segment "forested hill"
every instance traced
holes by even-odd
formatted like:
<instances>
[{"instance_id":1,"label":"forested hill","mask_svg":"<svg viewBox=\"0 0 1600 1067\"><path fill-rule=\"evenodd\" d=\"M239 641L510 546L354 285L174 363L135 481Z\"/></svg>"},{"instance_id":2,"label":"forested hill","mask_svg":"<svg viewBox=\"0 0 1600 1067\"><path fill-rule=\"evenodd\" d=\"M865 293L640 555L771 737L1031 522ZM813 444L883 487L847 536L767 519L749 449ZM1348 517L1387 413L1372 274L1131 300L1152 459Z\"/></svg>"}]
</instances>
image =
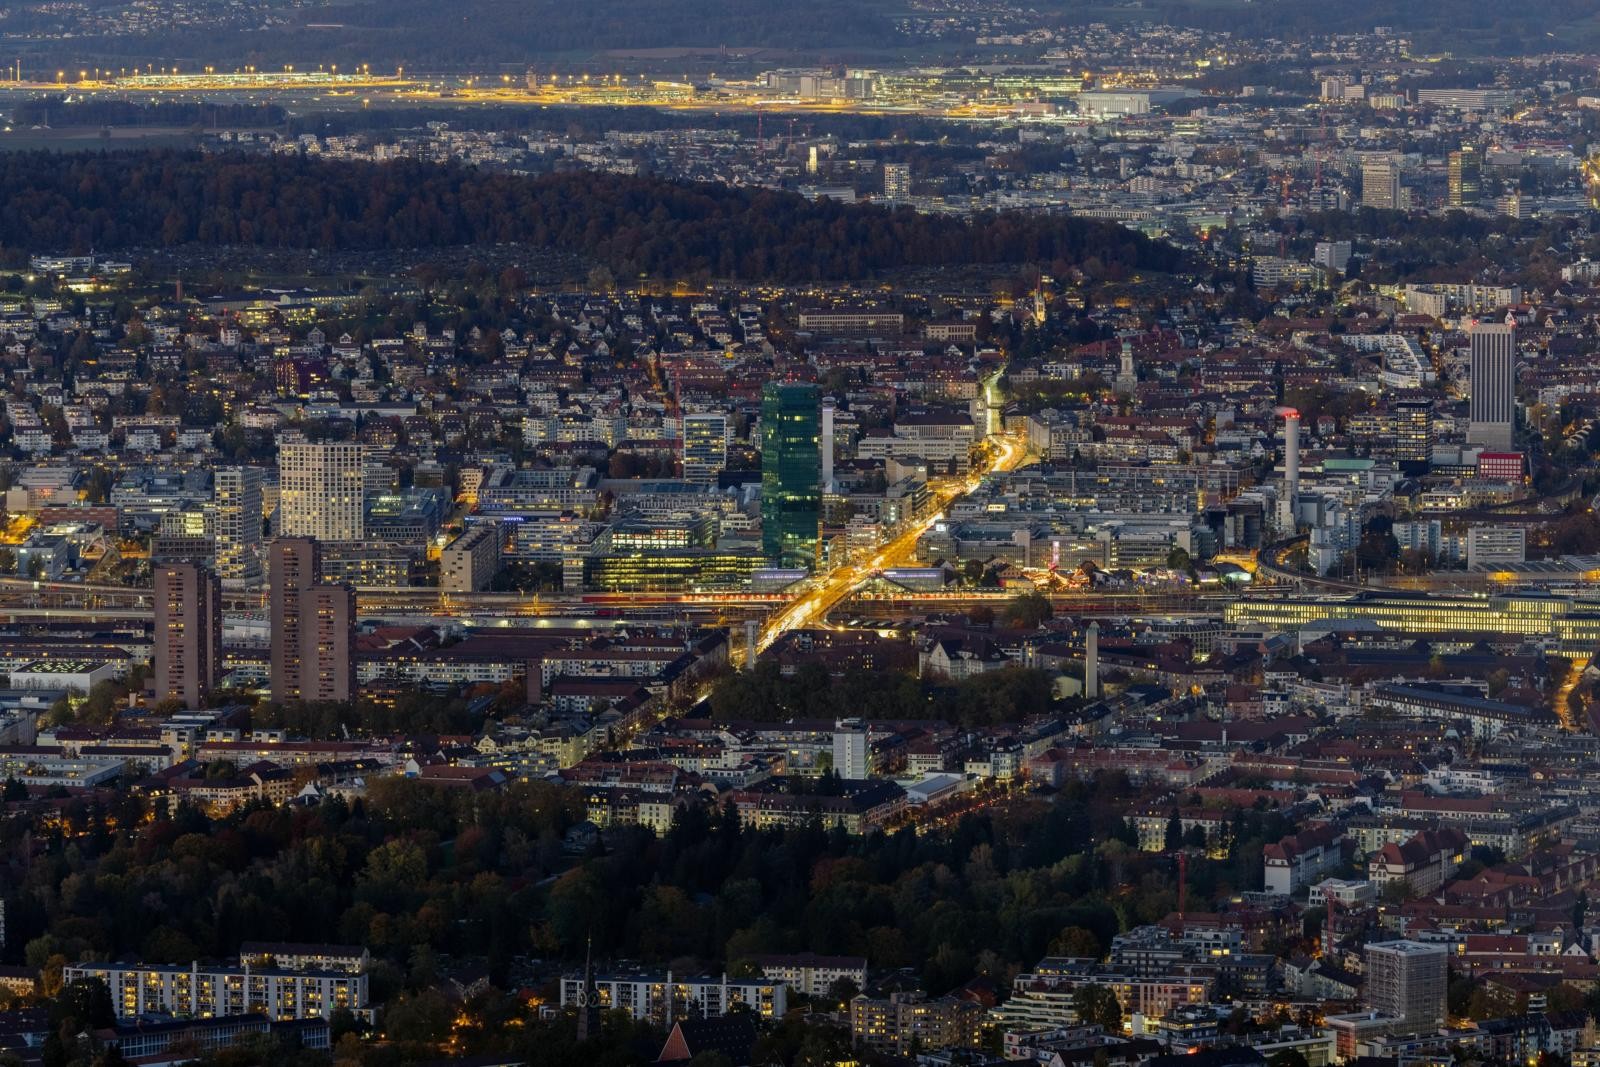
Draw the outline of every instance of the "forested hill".
<instances>
[{"instance_id":1,"label":"forested hill","mask_svg":"<svg viewBox=\"0 0 1600 1067\"><path fill-rule=\"evenodd\" d=\"M39 53L33 69L169 60L190 68L202 62L221 65L338 62L357 56L374 67L464 71L539 67L619 50L664 49L656 58L669 63L680 49L702 58L725 48L732 63L754 49L753 70L812 61L877 66L894 54L972 61L971 38L930 38L905 30L915 6L884 0L816 0L801 5L777 0L608 0L600 4L551 0L311 0L278 6L285 21L269 34L229 31L226 23L161 25L146 32L98 36L76 17L77 7L41 0L15 0L7 5L7 30ZM1288 41L1334 32L1369 32L1377 25L1389 26L1423 52L1502 55L1592 50L1600 39L1600 12L1593 0L1548 0L1510 5L1493 0L1444 0L1410 5L1374 0L1143 0L1136 4L1108 4L1101 0L1031 0L1026 6L1041 26L1071 27L1091 22L1173 25Z\"/></svg>"},{"instance_id":2,"label":"forested hill","mask_svg":"<svg viewBox=\"0 0 1600 1067\"><path fill-rule=\"evenodd\" d=\"M1336 5L1317 0L1149 0L1135 8L1137 17L1210 31L1225 31L1246 38L1274 37L1288 42L1327 33L1369 33L1377 26L1387 26L1422 52L1444 51L1457 55L1509 55L1585 51L1600 43L1600 10L1593 0L1548 0L1510 5L1494 0L1439 0L1423 4L1396 4L1388 0L1344 0ZM1066 17L1088 20L1097 7L1094 0L1049 0L1042 10L1062 12Z\"/></svg>"},{"instance_id":3,"label":"forested hill","mask_svg":"<svg viewBox=\"0 0 1600 1067\"><path fill-rule=\"evenodd\" d=\"M884 0L815 0L803 5L776 0L612 0L573 3L560 0L320 0L274 5L285 22L268 33L219 32L217 25L180 23L138 34L83 35L82 26L49 0L12 0L7 25L12 33L78 31L60 42L39 36L48 54L77 61L145 59L150 55L220 64L348 62L354 56L378 69L482 70L504 64L522 65L622 49L681 48L715 55L724 45L737 53L752 49L866 51L901 48L912 42L896 29L895 13L903 6Z\"/></svg>"},{"instance_id":4,"label":"forested hill","mask_svg":"<svg viewBox=\"0 0 1600 1067\"><path fill-rule=\"evenodd\" d=\"M1094 259L1111 277L1134 270L1170 270L1181 264L1178 251L1114 224L1061 217L996 213L965 220L820 201L780 192L591 173L530 177L405 161L383 164L333 162L297 157L145 151L96 154L17 153L0 155L0 248L32 252L192 245L353 250L393 250L468 244L519 243L582 253L609 266L620 277L682 277L697 273L750 281L854 280L897 268L1033 262L1058 273Z\"/></svg>"}]
</instances>

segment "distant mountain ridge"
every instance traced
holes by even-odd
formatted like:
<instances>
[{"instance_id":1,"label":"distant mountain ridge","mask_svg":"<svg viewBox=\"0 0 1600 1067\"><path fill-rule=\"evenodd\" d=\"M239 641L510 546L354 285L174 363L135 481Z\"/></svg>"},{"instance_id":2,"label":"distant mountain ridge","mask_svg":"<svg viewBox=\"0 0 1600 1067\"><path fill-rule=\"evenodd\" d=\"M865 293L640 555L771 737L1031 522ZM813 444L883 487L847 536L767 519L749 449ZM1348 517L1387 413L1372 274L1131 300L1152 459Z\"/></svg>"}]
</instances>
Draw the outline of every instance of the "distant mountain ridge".
<instances>
[{"instance_id":1,"label":"distant mountain ridge","mask_svg":"<svg viewBox=\"0 0 1600 1067\"><path fill-rule=\"evenodd\" d=\"M39 46L41 52L78 61L166 58L194 63L369 62L375 67L481 70L590 58L610 50L685 49L700 51L767 49L838 59L908 49L974 54L970 41L925 42L906 35L899 25L903 15L937 15L937 9L916 10L896 0L814 0L803 5L773 0L456 0L338 0L275 12L288 23L259 31L182 27L152 35L98 36L93 33ZM1349 0L1335 5L1316 0L1032 0L1041 21L1068 24L1092 21L1165 23L1291 41L1322 32L1368 32L1380 24L1412 39L1418 51L1466 54L1511 54L1600 49L1600 6L1589 0L1545 0L1513 6L1490 0L1440 0L1424 5L1396 5L1384 0ZM12 6L11 32L25 31L42 20L61 19L58 6L32 0Z\"/></svg>"}]
</instances>

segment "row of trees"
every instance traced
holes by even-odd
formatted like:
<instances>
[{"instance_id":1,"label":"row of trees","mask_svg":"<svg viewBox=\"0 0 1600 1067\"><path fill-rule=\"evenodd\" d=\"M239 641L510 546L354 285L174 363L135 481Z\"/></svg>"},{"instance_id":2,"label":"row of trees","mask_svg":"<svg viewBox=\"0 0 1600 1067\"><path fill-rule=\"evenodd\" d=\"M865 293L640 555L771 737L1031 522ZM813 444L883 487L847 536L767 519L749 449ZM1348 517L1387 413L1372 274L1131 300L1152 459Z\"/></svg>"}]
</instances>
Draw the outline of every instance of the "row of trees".
<instances>
[{"instance_id":1,"label":"row of trees","mask_svg":"<svg viewBox=\"0 0 1600 1067\"><path fill-rule=\"evenodd\" d=\"M705 113L634 106L560 105L531 108L518 106L492 107L476 104L454 108L441 106L417 108L392 107L308 112L287 117L283 123L289 134L341 135L412 130L433 122L447 122L451 128L487 131L538 131L553 133L578 141L595 141L612 131L650 131L705 128ZM918 161L917 172L928 170L933 160L951 158L981 159L984 153L975 146L982 138L976 131L966 135L941 118L904 114L887 115L838 113L809 115L814 134L832 133L842 140L892 142L875 146L887 158ZM723 113L716 116L717 127L753 138L764 121L752 111Z\"/></svg>"},{"instance_id":2,"label":"row of trees","mask_svg":"<svg viewBox=\"0 0 1600 1067\"><path fill-rule=\"evenodd\" d=\"M50 95L18 101L12 114L13 126L23 127L36 125L65 126L238 126L242 125L273 126L284 122L286 111L279 105L238 103L205 103L181 101L153 101L142 103L126 100Z\"/></svg>"},{"instance_id":3,"label":"row of trees","mask_svg":"<svg viewBox=\"0 0 1600 1067\"><path fill-rule=\"evenodd\" d=\"M928 686L910 673L858 672L832 677L822 665L804 664L786 677L777 662L761 661L754 672L730 672L718 680L707 700L712 718L721 721L754 721L781 722L790 719L832 719L861 716L877 719L938 719L975 727L1017 722L1050 711L1053 698L1051 678L1047 672L1013 667L989 672L946 686Z\"/></svg>"},{"instance_id":4,"label":"row of trees","mask_svg":"<svg viewBox=\"0 0 1600 1067\"><path fill-rule=\"evenodd\" d=\"M442 692L419 689L403 691L391 700L362 699L356 702L258 703L251 712L252 724L259 728L277 728L315 739L331 739L354 732L381 736L472 733L483 725L484 708L475 709L461 690ZM525 689L512 685L503 695L506 703L518 707L525 698ZM233 703L253 700L247 693L220 692L215 700Z\"/></svg>"}]
</instances>

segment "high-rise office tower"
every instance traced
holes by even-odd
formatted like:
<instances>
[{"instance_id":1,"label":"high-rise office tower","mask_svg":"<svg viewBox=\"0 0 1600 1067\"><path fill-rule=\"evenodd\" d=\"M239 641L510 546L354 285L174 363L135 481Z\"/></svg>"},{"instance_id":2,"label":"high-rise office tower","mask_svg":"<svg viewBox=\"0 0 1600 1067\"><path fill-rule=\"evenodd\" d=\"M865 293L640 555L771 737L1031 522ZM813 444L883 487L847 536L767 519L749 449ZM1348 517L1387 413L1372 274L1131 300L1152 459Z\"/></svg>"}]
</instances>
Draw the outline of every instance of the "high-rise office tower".
<instances>
[{"instance_id":1,"label":"high-rise office tower","mask_svg":"<svg viewBox=\"0 0 1600 1067\"><path fill-rule=\"evenodd\" d=\"M1394 457L1400 461L1424 463L1430 461L1432 450L1432 402L1424 400L1398 401L1394 406Z\"/></svg>"},{"instance_id":2,"label":"high-rise office tower","mask_svg":"<svg viewBox=\"0 0 1600 1067\"><path fill-rule=\"evenodd\" d=\"M259 467L235 466L219 468L214 475L215 539L216 573L226 588L252 588L259 585L263 576L262 558L263 538L263 495L264 471Z\"/></svg>"},{"instance_id":3,"label":"high-rise office tower","mask_svg":"<svg viewBox=\"0 0 1600 1067\"><path fill-rule=\"evenodd\" d=\"M1366 978L1363 988L1363 999L1368 1008L1402 1020L1405 1030L1420 1032L1436 1030L1446 1022L1447 983L1447 951L1444 945L1401 940L1367 944L1364 951Z\"/></svg>"},{"instance_id":4,"label":"high-rise office tower","mask_svg":"<svg viewBox=\"0 0 1600 1067\"><path fill-rule=\"evenodd\" d=\"M1477 323L1470 329L1470 391L1468 443L1493 451L1508 451L1512 448L1515 398L1516 336L1514 324L1508 323Z\"/></svg>"},{"instance_id":5,"label":"high-rise office tower","mask_svg":"<svg viewBox=\"0 0 1600 1067\"><path fill-rule=\"evenodd\" d=\"M1481 158L1476 147L1465 146L1459 150L1450 152L1448 158L1448 203L1450 207L1466 207L1476 204L1481 197L1482 183L1481 177L1482 169Z\"/></svg>"},{"instance_id":6,"label":"high-rise office tower","mask_svg":"<svg viewBox=\"0 0 1600 1067\"><path fill-rule=\"evenodd\" d=\"M1403 207L1400 178L1401 170L1399 161L1392 156L1380 156L1368 160L1363 164L1362 185L1362 206L1388 210L1398 210Z\"/></svg>"},{"instance_id":7,"label":"high-rise office tower","mask_svg":"<svg viewBox=\"0 0 1600 1067\"><path fill-rule=\"evenodd\" d=\"M186 708L204 707L220 673L222 620L220 581L210 570L192 563L176 563L157 566L154 577L154 699L158 703L176 699Z\"/></svg>"},{"instance_id":8,"label":"high-rise office tower","mask_svg":"<svg viewBox=\"0 0 1600 1067\"><path fill-rule=\"evenodd\" d=\"M347 585L320 582L321 551L317 541L307 538L283 538L272 543L269 553L271 644L270 677L273 700L279 703L337 701L353 700L355 687L354 636L356 613L354 591Z\"/></svg>"},{"instance_id":9,"label":"high-rise office tower","mask_svg":"<svg viewBox=\"0 0 1600 1067\"><path fill-rule=\"evenodd\" d=\"M764 555L778 566L812 568L817 560L820 537L820 420L819 391L816 385L769 383L763 391L761 418L762 452L762 522Z\"/></svg>"},{"instance_id":10,"label":"high-rise office tower","mask_svg":"<svg viewBox=\"0 0 1600 1067\"><path fill-rule=\"evenodd\" d=\"M292 442L282 445L279 455L280 494L278 535L292 537L309 537L321 541L360 541L364 539L363 447L357 444Z\"/></svg>"},{"instance_id":11,"label":"high-rise office tower","mask_svg":"<svg viewBox=\"0 0 1600 1067\"><path fill-rule=\"evenodd\" d=\"M716 485L719 473L726 468L729 421L727 414L711 412L685 415L682 420L682 459L684 480L703 485Z\"/></svg>"},{"instance_id":12,"label":"high-rise office tower","mask_svg":"<svg viewBox=\"0 0 1600 1067\"><path fill-rule=\"evenodd\" d=\"M885 199L903 201L909 199L911 185L909 164L901 163L884 163L883 168L883 187Z\"/></svg>"}]
</instances>

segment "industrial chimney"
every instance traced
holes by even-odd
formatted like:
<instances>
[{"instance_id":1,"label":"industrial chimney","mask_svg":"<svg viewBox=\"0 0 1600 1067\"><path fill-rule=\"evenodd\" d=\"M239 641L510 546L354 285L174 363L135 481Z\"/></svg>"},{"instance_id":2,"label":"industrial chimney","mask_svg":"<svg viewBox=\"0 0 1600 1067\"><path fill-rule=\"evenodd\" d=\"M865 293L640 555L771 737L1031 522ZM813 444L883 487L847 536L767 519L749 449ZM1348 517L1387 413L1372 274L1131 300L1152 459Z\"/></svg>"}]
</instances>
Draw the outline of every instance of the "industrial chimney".
<instances>
[{"instance_id":1,"label":"industrial chimney","mask_svg":"<svg viewBox=\"0 0 1600 1067\"><path fill-rule=\"evenodd\" d=\"M1282 529L1291 532L1296 528L1295 509L1295 499L1298 492L1300 459L1299 452L1300 426L1300 413L1294 408L1280 409L1285 419L1284 431L1285 449L1283 486L1279 502L1279 524Z\"/></svg>"}]
</instances>

